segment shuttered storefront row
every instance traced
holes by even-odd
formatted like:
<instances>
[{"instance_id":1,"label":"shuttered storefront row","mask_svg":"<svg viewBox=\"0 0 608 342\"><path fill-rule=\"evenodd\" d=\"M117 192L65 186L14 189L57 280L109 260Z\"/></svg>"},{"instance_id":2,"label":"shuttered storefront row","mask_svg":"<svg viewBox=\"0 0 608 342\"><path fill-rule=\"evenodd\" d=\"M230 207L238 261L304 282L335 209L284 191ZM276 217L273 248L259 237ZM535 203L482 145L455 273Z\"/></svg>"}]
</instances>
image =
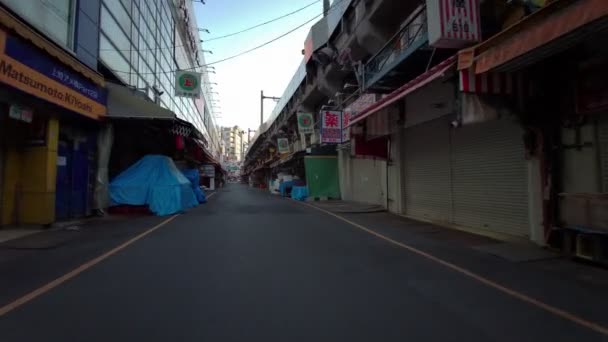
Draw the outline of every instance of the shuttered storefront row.
<instances>
[{"instance_id":1,"label":"shuttered storefront row","mask_svg":"<svg viewBox=\"0 0 608 342\"><path fill-rule=\"evenodd\" d=\"M529 235L529 217L527 183L527 167L524 152L522 129L508 118L459 128L452 130L452 171L454 223L463 226L484 229L524 237Z\"/></svg>"},{"instance_id":2,"label":"shuttered storefront row","mask_svg":"<svg viewBox=\"0 0 608 342\"><path fill-rule=\"evenodd\" d=\"M450 171L449 121L446 116L438 119L412 127L406 129L404 139L404 159L402 164L404 172L403 183L403 208L406 215L432 221L443 222L450 222L452 218L452 211Z\"/></svg>"},{"instance_id":3,"label":"shuttered storefront row","mask_svg":"<svg viewBox=\"0 0 608 342\"><path fill-rule=\"evenodd\" d=\"M450 127L450 115L405 129L403 170L404 174L403 199L403 210L406 215L416 218L438 222L442 222L524 237L529 235L529 216L527 186L527 170L521 128L509 119L505 119L467 126L454 129Z\"/></svg>"}]
</instances>

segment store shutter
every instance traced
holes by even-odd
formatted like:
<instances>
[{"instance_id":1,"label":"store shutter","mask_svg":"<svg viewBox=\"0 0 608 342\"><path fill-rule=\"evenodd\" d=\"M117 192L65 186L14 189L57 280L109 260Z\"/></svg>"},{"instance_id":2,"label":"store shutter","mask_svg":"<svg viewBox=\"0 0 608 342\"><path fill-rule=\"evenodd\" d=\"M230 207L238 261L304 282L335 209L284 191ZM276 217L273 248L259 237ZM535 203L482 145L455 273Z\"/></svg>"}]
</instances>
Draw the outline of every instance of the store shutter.
<instances>
[{"instance_id":1,"label":"store shutter","mask_svg":"<svg viewBox=\"0 0 608 342\"><path fill-rule=\"evenodd\" d=\"M600 118L598 125L598 134L600 149L601 159L600 161L601 165L602 187L602 192L608 193L608 114Z\"/></svg>"},{"instance_id":2,"label":"store shutter","mask_svg":"<svg viewBox=\"0 0 608 342\"><path fill-rule=\"evenodd\" d=\"M410 217L439 222L450 222L452 218L450 171L449 120L447 116L405 129L404 140L404 159L402 164L404 172L403 181L404 186L402 192L404 213Z\"/></svg>"},{"instance_id":3,"label":"store shutter","mask_svg":"<svg viewBox=\"0 0 608 342\"><path fill-rule=\"evenodd\" d=\"M366 158L352 158L353 178L353 199L358 202L380 205L384 206L386 202L386 161Z\"/></svg>"},{"instance_id":4,"label":"store shutter","mask_svg":"<svg viewBox=\"0 0 608 342\"><path fill-rule=\"evenodd\" d=\"M527 167L524 155L523 132L520 127L508 119L503 119L467 126L452 130L452 148L454 224L525 237L529 235L529 222L527 184Z\"/></svg>"},{"instance_id":5,"label":"store shutter","mask_svg":"<svg viewBox=\"0 0 608 342\"><path fill-rule=\"evenodd\" d=\"M387 185L388 197L387 202L389 211L395 213L400 214L402 213L401 194L402 183L401 176L402 174L401 170L402 148L403 144L401 143L403 129L398 129L397 132L391 135L390 152L389 151L390 161L388 166L387 175L388 184Z\"/></svg>"}]
</instances>

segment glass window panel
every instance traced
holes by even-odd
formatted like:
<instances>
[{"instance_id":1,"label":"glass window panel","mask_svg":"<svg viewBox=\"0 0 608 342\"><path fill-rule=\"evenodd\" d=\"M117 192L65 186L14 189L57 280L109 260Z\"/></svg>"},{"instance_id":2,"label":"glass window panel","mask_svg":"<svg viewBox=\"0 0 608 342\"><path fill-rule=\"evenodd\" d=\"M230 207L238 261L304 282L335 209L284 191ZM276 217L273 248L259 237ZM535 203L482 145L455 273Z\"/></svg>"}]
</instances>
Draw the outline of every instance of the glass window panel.
<instances>
[{"instance_id":1,"label":"glass window panel","mask_svg":"<svg viewBox=\"0 0 608 342\"><path fill-rule=\"evenodd\" d=\"M140 11L138 7L137 6L133 6L132 15L132 19L134 24L139 27L140 25Z\"/></svg>"},{"instance_id":2,"label":"glass window panel","mask_svg":"<svg viewBox=\"0 0 608 342\"><path fill-rule=\"evenodd\" d=\"M116 4L115 2L114 6L108 7L109 11L113 14L116 19L118 23L129 36L130 36L130 32L131 24L132 23L131 18L127 10L120 4Z\"/></svg>"},{"instance_id":3,"label":"glass window panel","mask_svg":"<svg viewBox=\"0 0 608 342\"><path fill-rule=\"evenodd\" d=\"M111 40L118 50L132 50L130 40L124 32L105 7L106 6L102 6L101 15L101 27L104 34Z\"/></svg>"},{"instance_id":4,"label":"glass window panel","mask_svg":"<svg viewBox=\"0 0 608 342\"><path fill-rule=\"evenodd\" d=\"M72 47L72 43L74 14L74 8L72 0L1 0L2 4L7 6L22 17L32 25L44 32L64 46L70 48Z\"/></svg>"},{"instance_id":5,"label":"glass window panel","mask_svg":"<svg viewBox=\"0 0 608 342\"><path fill-rule=\"evenodd\" d=\"M100 59L114 72L118 75L120 79L129 84L130 79L129 74L131 71L130 65L121 53L117 51L115 47L106 36L103 32L100 36Z\"/></svg>"}]
</instances>

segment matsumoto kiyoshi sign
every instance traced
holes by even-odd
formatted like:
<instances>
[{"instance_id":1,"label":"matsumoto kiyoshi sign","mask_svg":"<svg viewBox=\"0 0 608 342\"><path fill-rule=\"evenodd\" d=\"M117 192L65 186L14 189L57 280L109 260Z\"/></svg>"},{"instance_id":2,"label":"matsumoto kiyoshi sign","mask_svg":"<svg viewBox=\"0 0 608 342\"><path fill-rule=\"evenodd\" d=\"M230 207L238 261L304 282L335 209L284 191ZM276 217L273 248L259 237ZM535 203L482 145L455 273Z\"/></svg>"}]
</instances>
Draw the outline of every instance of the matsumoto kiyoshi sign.
<instances>
[{"instance_id":1,"label":"matsumoto kiyoshi sign","mask_svg":"<svg viewBox=\"0 0 608 342\"><path fill-rule=\"evenodd\" d=\"M201 74L196 72L188 71L176 71L175 91L175 95L178 96L200 98L201 80Z\"/></svg>"},{"instance_id":2,"label":"matsumoto kiyoshi sign","mask_svg":"<svg viewBox=\"0 0 608 342\"><path fill-rule=\"evenodd\" d=\"M298 113L297 116L298 125L298 129L300 134L310 134L314 133L314 118L312 113Z\"/></svg>"},{"instance_id":3,"label":"matsumoto kiyoshi sign","mask_svg":"<svg viewBox=\"0 0 608 342\"><path fill-rule=\"evenodd\" d=\"M98 119L106 114L107 93L106 89L96 84L48 55L31 44L0 29L0 82L24 92L72 111L94 119Z\"/></svg>"}]
</instances>

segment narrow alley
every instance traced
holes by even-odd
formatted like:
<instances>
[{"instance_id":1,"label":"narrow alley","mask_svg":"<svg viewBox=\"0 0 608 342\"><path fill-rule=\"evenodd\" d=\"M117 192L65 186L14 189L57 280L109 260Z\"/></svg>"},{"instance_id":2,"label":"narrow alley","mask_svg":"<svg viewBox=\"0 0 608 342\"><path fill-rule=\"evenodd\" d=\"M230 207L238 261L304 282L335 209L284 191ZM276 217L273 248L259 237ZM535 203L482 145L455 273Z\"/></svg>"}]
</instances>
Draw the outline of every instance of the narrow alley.
<instances>
[{"instance_id":1,"label":"narrow alley","mask_svg":"<svg viewBox=\"0 0 608 342\"><path fill-rule=\"evenodd\" d=\"M15 257L8 261L0 257L0 278L12 280L0 282L0 292L7 293L19 286L22 303L3 297L0 306L0 328L3 342L32 341L455 341L605 341L607 335L605 309L608 297L602 286L564 275L565 266L554 271L540 263L515 264L471 249L463 241L483 238L470 236L450 243L417 233L412 227L395 225L401 218L390 214L333 214L303 203L283 199L243 185L231 184L209 199L209 203L172 219L150 217L138 223L154 227L152 231L113 253L106 252L124 242L96 238L101 259L85 259L77 272L48 273L54 265L45 265L48 280L37 277L38 283L14 284L14 270L36 272L36 259ZM77 259L85 244L79 243L79 251L67 246L46 252L48 261L57 253Z\"/></svg>"}]
</instances>

